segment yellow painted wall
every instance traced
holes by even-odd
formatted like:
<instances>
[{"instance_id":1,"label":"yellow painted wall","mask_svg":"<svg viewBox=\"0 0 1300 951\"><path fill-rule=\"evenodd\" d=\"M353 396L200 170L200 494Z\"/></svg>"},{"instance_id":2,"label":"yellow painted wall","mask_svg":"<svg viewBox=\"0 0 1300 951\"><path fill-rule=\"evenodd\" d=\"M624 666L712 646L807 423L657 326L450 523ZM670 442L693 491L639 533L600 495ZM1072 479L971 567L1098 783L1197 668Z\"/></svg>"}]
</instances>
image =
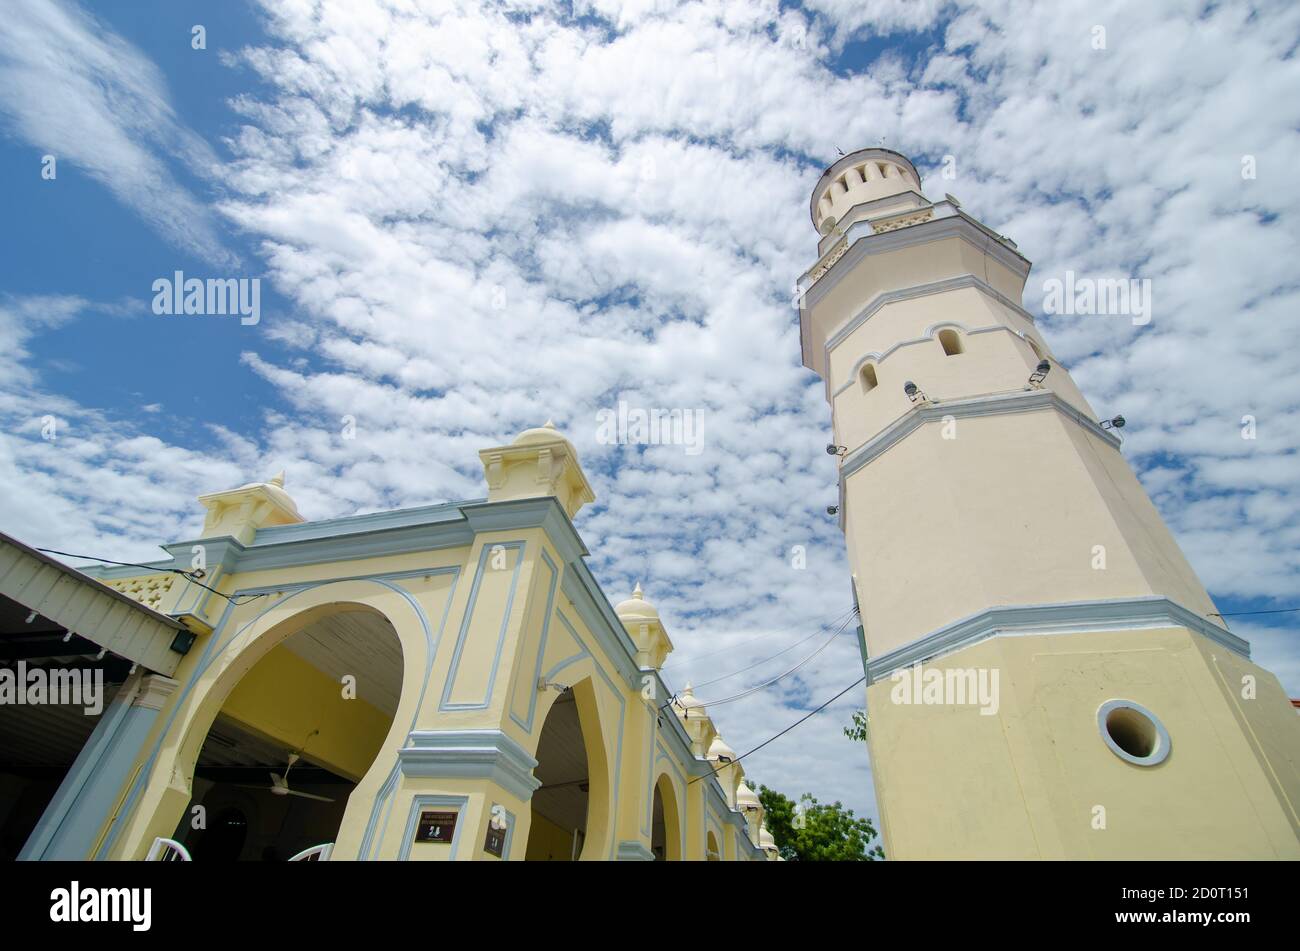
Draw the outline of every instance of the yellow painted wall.
<instances>
[{"instance_id":1,"label":"yellow painted wall","mask_svg":"<svg viewBox=\"0 0 1300 951\"><path fill-rule=\"evenodd\" d=\"M1294 812L1274 793L1272 776L1280 776L1293 797L1296 787L1297 723L1277 715L1276 695L1261 700L1250 715L1262 742L1254 750L1207 659L1225 652L1182 628L994 638L938 659L924 667L998 670L1001 690L997 715L981 715L978 707L893 703L894 681L882 680L868 689L869 735L878 795L889 832L887 847L890 858L1300 858ZM1170 733L1171 753L1163 763L1149 768L1124 762L1103 742L1097 720L1098 706L1110 699L1132 700L1153 711ZM1232 660L1233 675L1248 670L1277 695L1276 679L1247 661ZM1094 827L1103 808L1105 829Z\"/></svg>"},{"instance_id":2,"label":"yellow painted wall","mask_svg":"<svg viewBox=\"0 0 1300 951\"><path fill-rule=\"evenodd\" d=\"M571 830L565 830L544 817L534 814L527 845L526 861L570 861L573 853L573 836ZM583 847L580 839L579 854Z\"/></svg>"},{"instance_id":3,"label":"yellow painted wall","mask_svg":"<svg viewBox=\"0 0 1300 951\"><path fill-rule=\"evenodd\" d=\"M630 843L649 847L649 832L644 826L651 783L647 753L658 729L655 717L664 698L643 698L641 679L626 677L562 591L564 561L543 529L483 533L463 548L228 576L229 589L271 589L271 596L234 606L215 632L210 662L202 659L208 642L200 641L178 670L179 681L195 681L191 690L176 693L156 728L162 745L140 795L132 802L124 790L120 813L104 829L117 825L112 857L141 858L155 836L170 835L191 800L192 764L218 711L292 750L315 728L321 731L307 746L306 757L359 782L349 799L335 843L334 859L405 857L416 862L452 859L451 845L410 842L407 833L422 796L456 801L461 825L454 858L493 860L482 848L494 804L514 817L509 858L518 860L541 849L559 850L559 837L545 820L532 817L528 800L490 777L402 775L398 751L409 743L408 732L499 731L534 753L555 691L538 691L537 675L562 664L554 679L574 688L587 746L591 803L584 859L609 859ZM281 644L312 619L360 606L387 617L403 646L404 681L397 715L391 719L359 700L343 701L339 686ZM703 860L703 835L687 839L686 859ZM691 786L701 810L707 795L723 801L705 782ZM493 545L508 544L501 562L493 564ZM457 575L419 573L433 567L457 569ZM407 595L419 605L425 620L421 622ZM690 764L678 759L676 769L686 773ZM636 650L629 637L619 650ZM364 580L373 576L394 578L387 582Z\"/></svg>"},{"instance_id":4,"label":"yellow painted wall","mask_svg":"<svg viewBox=\"0 0 1300 951\"><path fill-rule=\"evenodd\" d=\"M259 662L237 685L220 712L265 738L277 741L290 750L298 750L306 742L305 758L355 781L366 773L390 727L391 718L362 699L343 699L343 686L282 646L278 646Z\"/></svg>"}]
</instances>

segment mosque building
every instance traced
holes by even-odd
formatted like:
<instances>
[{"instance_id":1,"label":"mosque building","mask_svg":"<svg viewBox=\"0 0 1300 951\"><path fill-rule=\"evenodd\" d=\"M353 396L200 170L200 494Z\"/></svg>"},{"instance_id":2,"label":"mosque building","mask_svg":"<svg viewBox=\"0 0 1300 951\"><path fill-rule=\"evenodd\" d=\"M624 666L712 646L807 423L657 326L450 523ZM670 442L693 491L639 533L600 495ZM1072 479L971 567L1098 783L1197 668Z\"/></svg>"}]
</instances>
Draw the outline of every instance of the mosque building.
<instances>
[{"instance_id":1,"label":"mosque building","mask_svg":"<svg viewBox=\"0 0 1300 951\"><path fill-rule=\"evenodd\" d=\"M0 727L0 857L28 859L331 860L780 860L743 766L689 686L674 695L660 672L674 644L641 585L615 607L594 580L572 520L595 497L572 444L549 423L480 453L487 498L314 521L303 519L281 476L199 497L206 516L200 536L162 544L168 557L142 567L107 563L78 570L0 535L0 652L52 683L83 687L103 705L95 717L46 702L6 706ZM1099 418L1020 304L1030 265L1013 243L962 211L957 199L927 200L910 160L877 147L843 156L822 174L810 201L820 258L798 283L803 364L824 380L839 474L838 514L859 605L870 752L886 855L892 858L1300 858L1300 724L1276 677L1251 662L1248 643L1230 631L1119 450L1121 418ZM94 672L104 694L74 678Z\"/></svg>"},{"instance_id":2,"label":"mosque building","mask_svg":"<svg viewBox=\"0 0 1300 951\"><path fill-rule=\"evenodd\" d=\"M690 688L675 699L659 672L674 645L640 584L628 599L612 607L589 571L572 519L594 496L572 444L549 423L480 453L488 488L487 499L308 522L302 518L281 477L200 497L207 514L201 536L163 545L170 557L145 567L104 565L75 571L11 539L0 541L0 615L6 647L19 645L34 666L105 665L110 698L96 721L56 706L28 705L6 709L0 742L31 768L0 774L0 821L6 847L22 859L323 860L779 860L741 765Z\"/></svg>"},{"instance_id":3,"label":"mosque building","mask_svg":"<svg viewBox=\"0 0 1300 951\"><path fill-rule=\"evenodd\" d=\"M820 258L799 281L802 363L822 378L832 415L839 479L839 514L861 614L863 662L867 676L867 733L886 855L892 858L1300 858L1300 722L1276 677L1251 662L1248 643L1230 631L1120 451L1121 417L1101 420L1057 360L1021 301L1030 266L1014 243L964 212L956 198L926 199L913 163L897 152L874 147L843 156L823 173L810 199Z\"/></svg>"}]
</instances>

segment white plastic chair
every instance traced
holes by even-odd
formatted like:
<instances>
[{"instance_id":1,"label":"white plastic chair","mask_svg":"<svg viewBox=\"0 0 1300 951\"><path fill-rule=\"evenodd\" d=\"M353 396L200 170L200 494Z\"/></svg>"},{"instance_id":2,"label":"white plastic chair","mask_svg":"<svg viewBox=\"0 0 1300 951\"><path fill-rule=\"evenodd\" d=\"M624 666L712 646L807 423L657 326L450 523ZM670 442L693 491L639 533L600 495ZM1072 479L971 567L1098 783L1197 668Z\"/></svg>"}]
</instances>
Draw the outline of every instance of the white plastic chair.
<instances>
[{"instance_id":1,"label":"white plastic chair","mask_svg":"<svg viewBox=\"0 0 1300 951\"><path fill-rule=\"evenodd\" d=\"M303 850L289 859L290 862L303 861L328 861L332 852L333 843L327 843Z\"/></svg>"},{"instance_id":2,"label":"white plastic chair","mask_svg":"<svg viewBox=\"0 0 1300 951\"><path fill-rule=\"evenodd\" d=\"M151 846L146 861L179 861L188 862L192 861L189 851L180 843L170 838L156 837Z\"/></svg>"}]
</instances>

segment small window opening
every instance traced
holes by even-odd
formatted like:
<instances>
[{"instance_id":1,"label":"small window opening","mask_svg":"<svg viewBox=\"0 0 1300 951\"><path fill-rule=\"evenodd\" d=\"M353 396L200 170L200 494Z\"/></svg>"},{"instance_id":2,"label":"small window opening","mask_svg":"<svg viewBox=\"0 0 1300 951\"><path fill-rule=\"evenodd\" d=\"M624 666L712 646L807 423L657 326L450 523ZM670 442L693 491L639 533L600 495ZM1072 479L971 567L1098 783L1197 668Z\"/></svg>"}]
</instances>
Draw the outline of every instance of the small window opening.
<instances>
[{"instance_id":1,"label":"small window opening","mask_svg":"<svg viewBox=\"0 0 1300 951\"><path fill-rule=\"evenodd\" d=\"M942 347L944 354L950 356L960 354L964 351L959 336L955 330L949 329L944 329L938 335L938 339Z\"/></svg>"},{"instance_id":2,"label":"small window opening","mask_svg":"<svg viewBox=\"0 0 1300 951\"><path fill-rule=\"evenodd\" d=\"M863 392L868 392L873 389L878 385L877 373L875 368L871 363L863 366L860 375Z\"/></svg>"}]
</instances>

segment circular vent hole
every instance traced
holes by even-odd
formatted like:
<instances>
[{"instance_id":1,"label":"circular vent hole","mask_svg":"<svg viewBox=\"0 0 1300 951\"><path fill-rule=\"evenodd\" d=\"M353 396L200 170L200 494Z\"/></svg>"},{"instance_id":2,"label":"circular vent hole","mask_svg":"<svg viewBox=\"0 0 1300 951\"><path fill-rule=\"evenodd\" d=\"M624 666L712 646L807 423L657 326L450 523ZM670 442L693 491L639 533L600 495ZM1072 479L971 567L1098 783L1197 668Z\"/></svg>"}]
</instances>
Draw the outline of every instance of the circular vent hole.
<instances>
[{"instance_id":1,"label":"circular vent hole","mask_svg":"<svg viewBox=\"0 0 1300 951\"><path fill-rule=\"evenodd\" d=\"M1161 762L1168 756L1170 749L1169 735L1158 719L1148 710L1135 702L1122 700L1112 700L1103 704L1098 711L1098 724L1103 738L1110 749L1123 759L1136 765L1152 766Z\"/></svg>"},{"instance_id":2,"label":"circular vent hole","mask_svg":"<svg viewBox=\"0 0 1300 951\"><path fill-rule=\"evenodd\" d=\"M1156 747L1157 733L1153 722L1130 708L1119 708L1110 712L1106 719L1106 730L1113 741L1124 751L1137 758L1145 758L1150 756Z\"/></svg>"}]
</instances>

